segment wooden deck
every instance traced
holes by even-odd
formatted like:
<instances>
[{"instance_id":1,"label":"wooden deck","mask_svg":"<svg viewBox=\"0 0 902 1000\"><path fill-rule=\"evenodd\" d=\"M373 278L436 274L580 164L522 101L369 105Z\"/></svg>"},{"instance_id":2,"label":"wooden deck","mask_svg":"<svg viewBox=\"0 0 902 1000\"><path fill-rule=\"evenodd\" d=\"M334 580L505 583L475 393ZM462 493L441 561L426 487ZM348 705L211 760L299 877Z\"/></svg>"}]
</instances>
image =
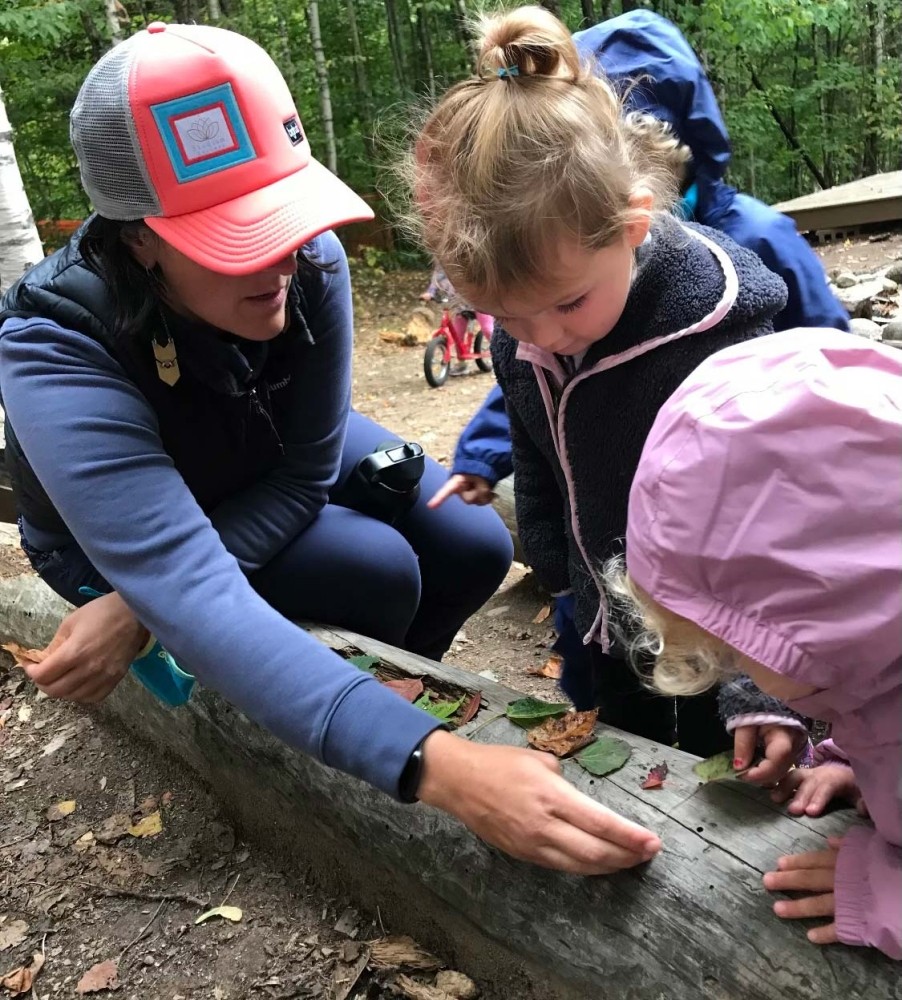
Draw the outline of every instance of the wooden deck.
<instances>
[{"instance_id":1,"label":"wooden deck","mask_svg":"<svg viewBox=\"0 0 902 1000\"><path fill-rule=\"evenodd\" d=\"M801 232L851 230L867 225L902 222L902 170L874 175L774 205L775 209L791 217Z\"/></svg>"}]
</instances>

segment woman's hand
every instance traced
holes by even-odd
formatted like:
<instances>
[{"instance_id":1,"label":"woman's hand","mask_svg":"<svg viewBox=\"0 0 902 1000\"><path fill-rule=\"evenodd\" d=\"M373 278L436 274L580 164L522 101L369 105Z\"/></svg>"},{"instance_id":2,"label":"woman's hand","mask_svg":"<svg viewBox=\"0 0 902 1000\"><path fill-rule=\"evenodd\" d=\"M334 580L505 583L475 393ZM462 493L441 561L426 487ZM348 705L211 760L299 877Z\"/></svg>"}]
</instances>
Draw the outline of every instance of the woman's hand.
<instances>
[{"instance_id":1,"label":"woman's hand","mask_svg":"<svg viewBox=\"0 0 902 1000\"><path fill-rule=\"evenodd\" d=\"M808 940L819 945L837 943L836 923L833 919L835 912L835 899L834 892L836 861L842 838L830 837L828 850L781 857L778 861L778 871L765 873L764 887L770 891L806 893L801 898L777 901L773 906L777 916L787 919L812 918L830 918L830 922L810 929L807 934Z\"/></svg>"},{"instance_id":2,"label":"woman's hand","mask_svg":"<svg viewBox=\"0 0 902 1000\"><path fill-rule=\"evenodd\" d=\"M811 768L801 768L790 771L770 795L773 802L782 803L791 799L787 810L794 815L820 816L833 797L848 800L862 815L866 814L863 800L851 767L844 764L827 763Z\"/></svg>"},{"instance_id":3,"label":"woman's hand","mask_svg":"<svg viewBox=\"0 0 902 1000\"><path fill-rule=\"evenodd\" d=\"M513 747L474 744L442 730L431 734L424 744L424 770L418 793L419 799L456 816L479 837L514 857L546 867L584 875L607 874L648 861L661 850L661 841L655 834L613 812L578 791L561 776L559 762L551 755Z\"/></svg>"},{"instance_id":4,"label":"woman's hand","mask_svg":"<svg viewBox=\"0 0 902 1000\"><path fill-rule=\"evenodd\" d=\"M41 663L27 665L23 668L39 689L50 697L83 703L101 702L125 676L131 663L147 642L150 634L137 620L119 596L113 593L96 599L76 610L64 619L48 648L48 655Z\"/></svg>"},{"instance_id":5,"label":"woman's hand","mask_svg":"<svg viewBox=\"0 0 902 1000\"><path fill-rule=\"evenodd\" d=\"M764 759L742 776L743 780L766 787L777 785L792 770L807 742L807 732L801 728L774 724L761 726L740 726L734 732L734 768L739 771L749 766L759 745L764 747Z\"/></svg>"},{"instance_id":6,"label":"woman's hand","mask_svg":"<svg viewBox=\"0 0 902 1000\"><path fill-rule=\"evenodd\" d=\"M457 493L466 504L485 505L490 504L495 496L493 489L488 480L481 476L468 474L455 474L438 490L428 502L427 506L431 509L439 507L450 497Z\"/></svg>"}]
</instances>

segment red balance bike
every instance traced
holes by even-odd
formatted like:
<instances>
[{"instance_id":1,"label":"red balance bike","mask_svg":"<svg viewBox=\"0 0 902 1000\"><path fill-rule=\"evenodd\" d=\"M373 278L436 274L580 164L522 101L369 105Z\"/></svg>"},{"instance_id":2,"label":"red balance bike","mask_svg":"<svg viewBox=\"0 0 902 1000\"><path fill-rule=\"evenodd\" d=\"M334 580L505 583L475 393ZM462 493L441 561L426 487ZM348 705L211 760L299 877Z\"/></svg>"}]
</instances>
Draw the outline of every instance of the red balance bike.
<instances>
[{"instance_id":1,"label":"red balance bike","mask_svg":"<svg viewBox=\"0 0 902 1000\"><path fill-rule=\"evenodd\" d=\"M465 332L461 335L453 329L451 311L445 306L441 323L426 346L424 357L424 374L429 386L440 387L446 382L451 370L452 360L452 349L456 354L457 363L462 365L471 360L475 361L478 369L483 372L490 372L492 368L489 346L490 342L490 334L484 333L473 311L463 310L458 314L466 320Z\"/></svg>"}]
</instances>

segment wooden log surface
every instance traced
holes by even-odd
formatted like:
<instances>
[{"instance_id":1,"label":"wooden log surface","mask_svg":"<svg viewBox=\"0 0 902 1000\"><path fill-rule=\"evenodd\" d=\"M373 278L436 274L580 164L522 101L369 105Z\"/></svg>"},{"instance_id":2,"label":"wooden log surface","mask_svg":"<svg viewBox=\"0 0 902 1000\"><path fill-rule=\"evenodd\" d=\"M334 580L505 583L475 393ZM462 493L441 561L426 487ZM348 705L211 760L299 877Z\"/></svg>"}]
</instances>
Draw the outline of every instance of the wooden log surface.
<instances>
[{"instance_id":1,"label":"wooden log surface","mask_svg":"<svg viewBox=\"0 0 902 1000\"><path fill-rule=\"evenodd\" d=\"M188 706L168 710L129 677L106 703L105 713L195 768L213 787L244 831L306 868L318 880L383 916L393 929L407 932L508 995L539 1000L585 996L626 1000L902 1000L899 967L872 950L810 946L802 923L778 921L760 879L780 854L814 849L858 820L849 810L816 820L792 818L769 802L765 793L739 783L699 786L689 755L617 732L634 747L629 764L608 778L594 778L568 760L563 771L575 785L610 808L659 832L665 844L663 854L642 868L604 878L577 878L519 863L486 846L454 819L430 807L403 807L386 796L287 747L208 690L197 687ZM343 630L311 627L312 633L334 648L357 647L408 673L484 694L484 708L460 734L477 742L525 745L525 734L504 718L503 707L519 693L446 663L438 664ZM43 647L68 607L33 576L0 579L0 638ZM651 765L664 761L671 767L664 789L643 792L639 784Z\"/></svg>"},{"instance_id":2,"label":"wooden log surface","mask_svg":"<svg viewBox=\"0 0 902 1000\"><path fill-rule=\"evenodd\" d=\"M514 493L514 480L512 475L499 481L494 488L495 498L492 505L506 525L511 535L514 545L514 557L518 562L525 563L525 559L519 539L516 519Z\"/></svg>"}]
</instances>

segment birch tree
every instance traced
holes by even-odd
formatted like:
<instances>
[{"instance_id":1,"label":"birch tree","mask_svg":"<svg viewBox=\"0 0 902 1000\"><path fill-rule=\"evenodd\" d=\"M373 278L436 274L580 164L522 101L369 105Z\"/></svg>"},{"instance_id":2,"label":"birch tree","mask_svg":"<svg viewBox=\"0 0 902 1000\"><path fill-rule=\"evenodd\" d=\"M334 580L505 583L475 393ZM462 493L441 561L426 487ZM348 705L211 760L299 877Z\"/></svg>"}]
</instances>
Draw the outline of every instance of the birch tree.
<instances>
[{"instance_id":1,"label":"birch tree","mask_svg":"<svg viewBox=\"0 0 902 1000\"><path fill-rule=\"evenodd\" d=\"M43 250L22 180L14 150L12 130L6 111L2 91L0 87L0 292L4 291L24 272L43 257Z\"/></svg>"},{"instance_id":2,"label":"birch tree","mask_svg":"<svg viewBox=\"0 0 902 1000\"><path fill-rule=\"evenodd\" d=\"M323 132L326 149L326 164L333 173L337 173L337 151L335 137L333 114L327 67L320 28L318 0L308 0L308 19L310 31L323 125Z\"/></svg>"}]
</instances>

